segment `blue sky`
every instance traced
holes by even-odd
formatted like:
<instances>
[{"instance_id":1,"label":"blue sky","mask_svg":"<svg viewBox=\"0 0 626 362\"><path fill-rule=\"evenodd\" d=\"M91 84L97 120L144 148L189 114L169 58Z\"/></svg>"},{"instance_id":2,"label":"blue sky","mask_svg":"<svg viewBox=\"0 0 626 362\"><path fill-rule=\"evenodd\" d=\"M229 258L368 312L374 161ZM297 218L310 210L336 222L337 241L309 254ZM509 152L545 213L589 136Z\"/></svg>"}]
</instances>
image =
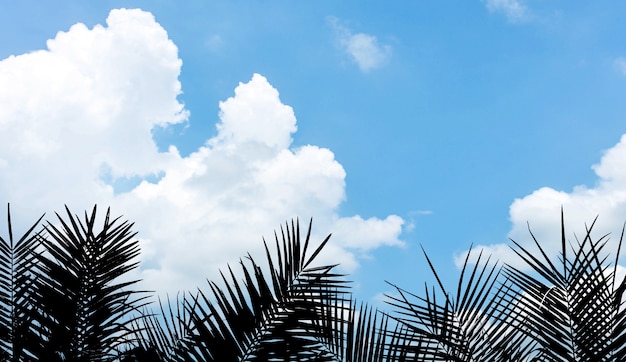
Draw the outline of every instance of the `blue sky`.
<instances>
[{"instance_id":1,"label":"blue sky","mask_svg":"<svg viewBox=\"0 0 626 362\"><path fill-rule=\"evenodd\" d=\"M262 246L260 242L289 217L313 218L317 238L332 232L337 240L324 258L344 264L360 298L375 302L378 294L390 291L385 279L417 291L430 276L419 245L424 247L449 283L456 279L458 259L471 244L487 249L503 261L514 262L505 244L509 237L527 242L526 221L541 240L557 246L558 210L563 205L571 236L599 214L599 232L618 233L626 217L626 141L620 142L626 130L626 5L621 3L568 1L479 0L460 2L432 1L365 2L349 1L118 1L45 3L0 3L0 199L8 201L25 222L69 204L77 211L98 202L136 222L145 256L141 275L151 288L168 291L199 285L220 266Z\"/></svg>"}]
</instances>

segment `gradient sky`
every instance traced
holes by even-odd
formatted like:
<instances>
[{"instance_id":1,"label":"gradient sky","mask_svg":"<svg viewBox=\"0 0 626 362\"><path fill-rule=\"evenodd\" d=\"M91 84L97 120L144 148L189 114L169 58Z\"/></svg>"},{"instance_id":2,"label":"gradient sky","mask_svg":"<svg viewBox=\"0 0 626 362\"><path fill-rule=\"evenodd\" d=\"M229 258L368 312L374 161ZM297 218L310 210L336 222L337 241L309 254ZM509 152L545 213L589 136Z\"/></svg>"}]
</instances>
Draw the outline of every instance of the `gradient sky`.
<instances>
[{"instance_id":1,"label":"gradient sky","mask_svg":"<svg viewBox=\"0 0 626 362\"><path fill-rule=\"evenodd\" d=\"M135 222L143 250L141 275L148 287L163 293L205 285L204 278L250 251L254 256L282 223L297 215L305 223L312 216L316 240L334 233L323 261L342 263L359 298L377 304L381 293L392 291L386 280L418 292L431 279L420 245L427 251L447 282L454 283L463 254L471 245L488 251L504 262L516 263L507 243L509 237L528 245L527 221L538 239L553 253L558 246L559 208L563 206L570 240L599 214L598 235L611 231L616 241L626 216L626 92L626 2L475 0L459 2L443 1L196 1L0 2L0 200L8 201L22 226L46 212L49 219L67 203L76 213L97 203Z\"/></svg>"}]
</instances>

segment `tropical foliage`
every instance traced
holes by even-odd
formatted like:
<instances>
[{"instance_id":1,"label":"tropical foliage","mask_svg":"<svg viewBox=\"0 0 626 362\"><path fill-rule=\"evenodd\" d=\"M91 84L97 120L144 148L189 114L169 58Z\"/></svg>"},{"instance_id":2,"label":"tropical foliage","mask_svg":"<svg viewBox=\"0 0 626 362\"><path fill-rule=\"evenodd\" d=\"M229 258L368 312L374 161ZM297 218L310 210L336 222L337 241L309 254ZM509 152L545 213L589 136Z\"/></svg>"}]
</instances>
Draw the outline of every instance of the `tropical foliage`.
<instances>
[{"instance_id":1,"label":"tropical foliage","mask_svg":"<svg viewBox=\"0 0 626 362\"><path fill-rule=\"evenodd\" d=\"M386 297L391 312L386 313L354 300L346 277L336 271L336 265L320 265L316 259L330 239L330 235L318 243L311 240L311 223L303 233L297 220L283 225L270 243L265 242L265 261L261 263L248 254L236 266L223 271L220 280L148 305L149 292L134 290L137 282L130 275L138 266L139 246L132 223L111 216L109 210L100 217L95 206L91 212L79 217L66 208L64 217L58 214L53 222L39 220L19 237L15 237L8 210L7 237L0 237L0 360L5 361L617 361L626 360L626 310L623 299L626 282L617 273L623 230L617 250L607 251L608 234L594 240L592 233L595 222L588 227L585 237L569 243L562 220L559 258L553 259L530 232L535 248L527 249L514 240L512 248L526 267L522 268L496 262L479 250L468 253L457 283L452 289L446 287L425 251L425 262L431 267L434 285L426 284L420 293L391 284L397 292Z\"/></svg>"},{"instance_id":2,"label":"tropical foliage","mask_svg":"<svg viewBox=\"0 0 626 362\"><path fill-rule=\"evenodd\" d=\"M90 215L85 213L84 222L67 210L67 220L57 214L58 224L47 223L39 233L32 233L39 221L20 238L14 242L9 211L9 239L0 239L2 251L0 269L2 282L1 301L3 315L1 328L3 332L2 353L5 360L72 361L108 361L117 358L120 348L128 342L126 337L131 331L128 327L131 316L142 306L140 292L128 290L136 281L118 281L121 276L137 267L137 261L132 262L138 255L139 249L131 224L118 218L111 220L108 209L101 229L96 229L96 206Z\"/></svg>"}]
</instances>

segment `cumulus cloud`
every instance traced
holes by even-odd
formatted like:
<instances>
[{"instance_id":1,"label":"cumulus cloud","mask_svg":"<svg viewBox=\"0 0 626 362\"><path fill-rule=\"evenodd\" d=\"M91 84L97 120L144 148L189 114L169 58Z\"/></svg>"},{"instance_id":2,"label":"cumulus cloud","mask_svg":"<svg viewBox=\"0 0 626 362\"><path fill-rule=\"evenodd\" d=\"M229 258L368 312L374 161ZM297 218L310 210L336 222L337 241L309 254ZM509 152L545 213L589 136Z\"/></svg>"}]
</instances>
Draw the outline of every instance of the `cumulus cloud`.
<instances>
[{"instance_id":1,"label":"cumulus cloud","mask_svg":"<svg viewBox=\"0 0 626 362\"><path fill-rule=\"evenodd\" d=\"M112 189L93 175L109 172L113 178L148 175L158 172L171 158L171 154L159 153L151 135L153 126L165 126L186 121L187 113L176 97L182 90L178 80L181 64L176 47L168 38L165 30L156 24L153 15L136 10L114 10L107 19L107 27L99 26L90 29L78 23L47 42L48 49L7 58L0 62L0 158L5 162L1 176L3 197L27 202L37 209L79 200L86 195L100 199L111 197Z\"/></svg>"},{"instance_id":2,"label":"cumulus cloud","mask_svg":"<svg viewBox=\"0 0 626 362\"><path fill-rule=\"evenodd\" d=\"M402 218L392 215L383 218L342 217L337 210L345 198L345 172L330 150L312 145L292 146L292 136L298 127L292 107L282 103L278 92L263 76L256 74L246 83L239 83L232 96L219 104L217 134L188 156L181 156L175 145L161 153L153 140L151 130L187 121L189 114L177 97L182 91L178 79L182 62L178 57L177 48L151 14L140 10L111 10L105 25L90 29L79 23L48 41L46 49L0 60L0 199L11 202L15 214L36 217L42 212L60 210L65 203L78 213L94 204L111 205L113 213L135 222L142 246L142 266L140 274L146 288L164 292L193 289L204 284L205 277L216 278L218 269L246 254L262 255L262 236L272 240L274 230L287 220L299 216L305 227L309 217L314 219L314 239L320 242L327 233L337 231L323 259L343 264L347 270L358 267L358 253L386 245L401 245ZM142 179L140 184L127 190L115 189L115 181L128 178Z\"/></svg>"},{"instance_id":3,"label":"cumulus cloud","mask_svg":"<svg viewBox=\"0 0 626 362\"><path fill-rule=\"evenodd\" d=\"M345 52L357 65L361 71L368 72L374 69L381 67L389 62L392 54L392 49L390 45L380 43L376 36L363 33L354 33L348 28L340 24L337 18L332 17L328 19L334 31L337 43L341 50Z\"/></svg>"},{"instance_id":4,"label":"cumulus cloud","mask_svg":"<svg viewBox=\"0 0 626 362\"><path fill-rule=\"evenodd\" d=\"M578 186L569 192L546 187L541 188L522 198L515 200L510 207L510 217L512 228L509 233L509 237L531 250L535 248L528 230L528 226L546 251L555 257L560 251L560 211L563 206L567 238L572 244L576 244L576 238L582 240L586 234L586 225L590 226L597 216L597 221L593 228L592 237L598 238L608 233L612 234L607 251L616 251L620 234L626 218L626 147L626 135L623 135L617 144L605 152L599 163L592 166L598 178L595 187ZM507 244L478 245L502 261L519 267L523 266ZM462 262L463 254L454 258L458 265Z\"/></svg>"},{"instance_id":5,"label":"cumulus cloud","mask_svg":"<svg viewBox=\"0 0 626 362\"><path fill-rule=\"evenodd\" d=\"M489 12L496 13L500 13L504 15L509 22L516 23L526 20L528 16L528 10L522 1L516 0L484 0L487 8Z\"/></svg>"}]
</instances>

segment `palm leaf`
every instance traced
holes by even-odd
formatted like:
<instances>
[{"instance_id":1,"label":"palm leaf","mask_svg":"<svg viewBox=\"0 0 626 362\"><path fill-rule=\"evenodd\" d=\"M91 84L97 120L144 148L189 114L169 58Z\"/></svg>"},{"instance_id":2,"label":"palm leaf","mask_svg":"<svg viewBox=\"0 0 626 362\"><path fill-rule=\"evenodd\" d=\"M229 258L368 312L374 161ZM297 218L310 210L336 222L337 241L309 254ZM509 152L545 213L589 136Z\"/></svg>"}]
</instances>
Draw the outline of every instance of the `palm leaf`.
<instances>
[{"instance_id":1,"label":"palm leaf","mask_svg":"<svg viewBox=\"0 0 626 362\"><path fill-rule=\"evenodd\" d=\"M327 319L330 323L326 324L333 329L326 334L333 337L326 341L326 345L338 361L357 362L367 361L372 362L402 360L405 351L404 346L400 346L393 338L397 335L390 325L389 316L362 303L357 309L353 300L349 304L338 306L331 306L327 309L334 315Z\"/></svg>"},{"instance_id":2,"label":"palm leaf","mask_svg":"<svg viewBox=\"0 0 626 362\"><path fill-rule=\"evenodd\" d=\"M186 361L186 350L183 342L188 338L188 334L191 329L190 325L191 321L186 304L187 297L184 293L182 297L178 296L173 301L168 298L166 306L159 297L158 301L159 309L156 314L144 310L143 317L133 321L133 330L138 346L132 351L127 352L126 354L135 358L133 361ZM148 356L142 358L141 355Z\"/></svg>"},{"instance_id":3,"label":"palm leaf","mask_svg":"<svg viewBox=\"0 0 626 362\"><path fill-rule=\"evenodd\" d=\"M147 315L141 325L142 351L157 351L162 361L284 361L288 360L309 361L382 361L393 355L401 355L405 350L391 347L393 336L388 330L388 316L363 304L357 309L342 275L333 272L334 265L313 266L314 261L328 241L328 237L309 255L311 223L303 243L300 236L299 222L281 229L280 237L275 233L275 247L272 251L265 242L267 268L261 268L250 255L240 261L241 271L239 275L230 267L222 276L221 284L209 280L209 292L200 290L193 298L187 295L163 308L155 314Z\"/></svg>"},{"instance_id":4,"label":"palm leaf","mask_svg":"<svg viewBox=\"0 0 626 362\"><path fill-rule=\"evenodd\" d=\"M619 241L618 253L613 269L608 261L608 253L604 252L608 239L607 234L595 240L590 235L596 220L587 228L585 237L572 245L567 246L563 216L561 214L561 239L562 249L559 261L560 265L551 261L535 237L531 235L542 259L536 257L534 253L513 240L517 248L513 250L533 269L533 274L524 272L511 266L507 266L504 273L518 289L517 294L522 296L519 306L523 312L525 329L531 337L541 346L540 355L547 360L562 361L611 361L624 359L625 323L625 314L622 297L625 286L623 281L616 287L615 282L615 274L624 231ZM569 258L567 252L568 246L571 251Z\"/></svg>"},{"instance_id":5,"label":"palm leaf","mask_svg":"<svg viewBox=\"0 0 626 362\"><path fill-rule=\"evenodd\" d=\"M59 360L70 361L101 361L114 359L122 344L129 342L125 337L130 333L129 328L133 319L131 314L143 305L145 296L139 296L141 292L128 290L137 280L125 281L121 280L125 274L137 267L137 262L133 261L139 253L138 241L134 239L136 233L132 231L133 224L126 221L118 222L120 218L111 219L108 208L101 230L97 230L95 223L97 210L95 205L90 216L85 212L84 223L66 207L67 220L57 214L58 226L48 222L45 227L46 233L42 240L45 252L40 259L42 276L38 281L38 309L40 313L37 323L46 341L37 353L40 360L51 361Z\"/></svg>"},{"instance_id":6,"label":"palm leaf","mask_svg":"<svg viewBox=\"0 0 626 362\"><path fill-rule=\"evenodd\" d=\"M291 228L281 229L281 239L275 235L277 257L273 258L267 243L265 245L270 277L267 278L261 267L250 256L240 262L243 279L241 282L230 267L228 276L222 275L223 288L214 282L209 282L212 298L200 289L197 300L190 304L193 323L191 340L194 357L200 360L214 361L237 360L243 361L298 360L332 360L332 354L325 348L321 335L329 330L319 321L324 321L328 314L324 309L329 305L338 305L348 300L345 290L346 286L340 275L333 272L333 265L314 267L309 266L328 241L329 236L314 250L311 256L307 256L311 230L310 224L303 244L300 236L299 223L292 223Z\"/></svg>"},{"instance_id":7,"label":"palm leaf","mask_svg":"<svg viewBox=\"0 0 626 362\"><path fill-rule=\"evenodd\" d=\"M32 356L28 350L29 344L37 343L37 337L33 332L31 320L32 316L30 312L32 305L33 283L37 276L34 268L37 250L39 243L38 234L33 232L42 219L43 215L18 239L14 239L11 220L10 206L7 206L8 239L0 237L0 359L4 361L20 361L31 360Z\"/></svg>"},{"instance_id":8,"label":"palm leaf","mask_svg":"<svg viewBox=\"0 0 626 362\"><path fill-rule=\"evenodd\" d=\"M454 295L445 288L428 255L424 252L426 259L437 282L438 289L425 285L424 295L417 295L392 284L398 292L399 296L387 295L388 303L396 308L396 312L392 317L403 327L399 329L394 341L407 350L405 359L420 361L457 361L518 360L528 358L532 353L533 347L524 334L520 333L515 319L507 318L517 312L514 306L517 298L506 292L511 287L508 282L499 282L500 268L488 258L484 260L481 250L473 267L470 267L471 249L466 257Z\"/></svg>"}]
</instances>

